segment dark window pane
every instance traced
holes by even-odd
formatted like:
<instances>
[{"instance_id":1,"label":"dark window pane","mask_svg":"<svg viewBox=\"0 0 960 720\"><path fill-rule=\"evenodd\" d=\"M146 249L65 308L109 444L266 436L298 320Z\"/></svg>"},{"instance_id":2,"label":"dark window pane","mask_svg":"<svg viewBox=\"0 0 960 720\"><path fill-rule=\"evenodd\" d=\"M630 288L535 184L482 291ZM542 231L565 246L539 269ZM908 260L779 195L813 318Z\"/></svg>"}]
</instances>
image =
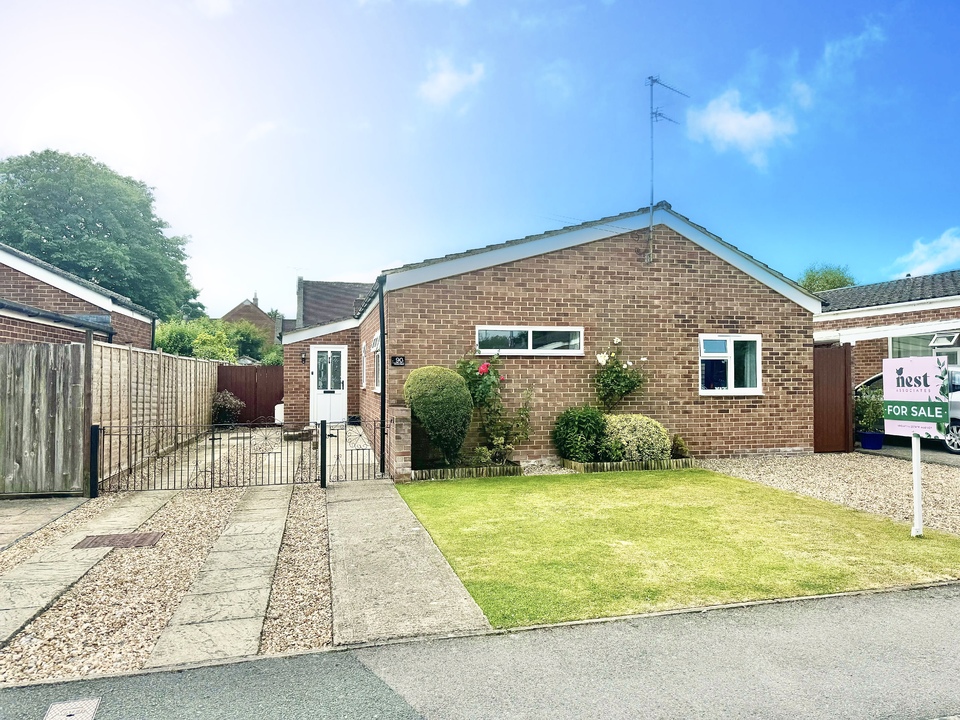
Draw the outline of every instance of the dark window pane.
<instances>
[{"instance_id":1,"label":"dark window pane","mask_svg":"<svg viewBox=\"0 0 960 720\"><path fill-rule=\"evenodd\" d=\"M331 367L330 372L331 378L330 385L330 389L338 390L343 388L342 379L342 364L341 351L331 351Z\"/></svg>"},{"instance_id":2,"label":"dark window pane","mask_svg":"<svg viewBox=\"0 0 960 720\"><path fill-rule=\"evenodd\" d=\"M701 390L714 390L727 389L727 360L701 359Z\"/></svg>"},{"instance_id":3,"label":"dark window pane","mask_svg":"<svg viewBox=\"0 0 960 720\"><path fill-rule=\"evenodd\" d=\"M757 388L757 345L755 341L734 341L734 388Z\"/></svg>"},{"instance_id":4,"label":"dark window pane","mask_svg":"<svg viewBox=\"0 0 960 720\"><path fill-rule=\"evenodd\" d=\"M532 332L532 349L537 350L580 350L580 331L535 331Z\"/></svg>"},{"instance_id":5,"label":"dark window pane","mask_svg":"<svg viewBox=\"0 0 960 720\"><path fill-rule=\"evenodd\" d=\"M328 355L327 351L321 350L317 352L317 389L321 390L325 390L329 388L328 383Z\"/></svg>"},{"instance_id":6,"label":"dark window pane","mask_svg":"<svg viewBox=\"0 0 960 720\"><path fill-rule=\"evenodd\" d=\"M478 330L478 349L486 350L527 349L528 337L528 331L524 330Z\"/></svg>"}]
</instances>

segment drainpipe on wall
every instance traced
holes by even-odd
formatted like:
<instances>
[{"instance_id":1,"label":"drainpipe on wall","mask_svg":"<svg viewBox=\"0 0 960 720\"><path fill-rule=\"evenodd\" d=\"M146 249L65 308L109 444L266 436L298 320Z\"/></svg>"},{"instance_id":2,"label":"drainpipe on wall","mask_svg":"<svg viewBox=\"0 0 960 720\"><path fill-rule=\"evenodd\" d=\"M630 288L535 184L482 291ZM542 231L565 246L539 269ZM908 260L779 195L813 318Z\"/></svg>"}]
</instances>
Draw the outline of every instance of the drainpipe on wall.
<instances>
[{"instance_id":1,"label":"drainpipe on wall","mask_svg":"<svg viewBox=\"0 0 960 720\"><path fill-rule=\"evenodd\" d=\"M156 323L157 321L155 317L151 322L151 344L150 349L155 351L156 347Z\"/></svg>"},{"instance_id":2,"label":"drainpipe on wall","mask_svg":"<svg viewBox=\"0 0 960 720\"><path fill-rule=\"evenodd\" d=\"M381 382L380 405L380 474L385 473L385 442L386 432L385 428L387 383L386 368L386 344L384 298L384 284L386 279L385 275L380 275L377 280L379 308L380 352L380 372Z\"/></svg>"}]
</instances>

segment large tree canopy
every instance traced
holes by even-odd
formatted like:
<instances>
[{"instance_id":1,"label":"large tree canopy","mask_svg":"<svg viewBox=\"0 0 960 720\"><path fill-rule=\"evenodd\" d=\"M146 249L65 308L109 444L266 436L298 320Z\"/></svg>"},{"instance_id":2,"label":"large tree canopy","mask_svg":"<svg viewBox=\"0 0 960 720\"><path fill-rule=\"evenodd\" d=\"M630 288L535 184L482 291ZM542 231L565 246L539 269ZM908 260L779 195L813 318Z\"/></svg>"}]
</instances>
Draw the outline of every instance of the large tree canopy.
<instances>
[{"instance_id":1,"label":"large tree canopy","mask_svg":"<svg viewBox=\"0 0 960 720\"><path fill-rule=\"evenodd\" d=\"M193 316L203 309L187 273L184 248L187 238L166 236L164 232L168 225L155 214L153 191L142 182L118 174L106 166L85 155L73 155L47 150L0 160L0 242L39 258L53 265L122 295L163 317Z\"/></svg>"},{"instance_id":2,"label":"large tree canopy","mask_svg":"<svg viewBox=\"0 0 960 720\"><path fill-rule=\"evenodd\" d=\"M854 285L856 281L849 271L848 266L844 266L815 263L806 268L798 281L799 285L813 293Z\"/></svg>"}]
</instances>

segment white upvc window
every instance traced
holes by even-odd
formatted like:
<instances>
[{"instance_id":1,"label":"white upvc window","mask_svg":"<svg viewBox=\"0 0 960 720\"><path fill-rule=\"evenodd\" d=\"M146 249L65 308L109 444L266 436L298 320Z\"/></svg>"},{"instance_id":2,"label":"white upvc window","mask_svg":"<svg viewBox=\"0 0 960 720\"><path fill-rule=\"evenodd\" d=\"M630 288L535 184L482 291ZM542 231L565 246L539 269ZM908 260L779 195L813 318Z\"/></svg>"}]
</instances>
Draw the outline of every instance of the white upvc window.
<instances>
[{"instance_id":1,"label":"white upvc window","mask_svg":"<svg viewBox=\"0 0 960 720\"><path fill-rule=\"evenodd\" d=\"M761 335L757 334L699 334L700 395L762 395L761 360Z\"/></svg>"},{"instance_id":2,"label":"white upvc window","mask_svg":"<svg viewBox=\"0 0 960 720\"><path fill-rule=\"evenodd\" d=\"M584 356L584 327L530 326L500 325L482 325L476 327L476 346L478 355L509 355Z\"/></svg>"},{"instance_id":3,"label":"white upvc window","mask_svg":"<svg viewBox=\"0 0 960 720\"><path fill-rule=\"evenodd\" d=\"M381 337L379 331L374 337L371 343L371 350L373 354L375 381L374 386L374 390L377 394L381 392L382 378L381 347Z\"/></svg>"},{"instance_id":4,"label":"white upvc window","mask_svg":"<svg viewBox=\"0 0 960 720\"><path fill-rule=\"evenodd\" d=\"M367 369L367 351L366 353L367 346L365 342L363 342L360 356L361 360L361 368L360 372L361 376L361 389L366 389Z\"/></svg>"}]
</instances>

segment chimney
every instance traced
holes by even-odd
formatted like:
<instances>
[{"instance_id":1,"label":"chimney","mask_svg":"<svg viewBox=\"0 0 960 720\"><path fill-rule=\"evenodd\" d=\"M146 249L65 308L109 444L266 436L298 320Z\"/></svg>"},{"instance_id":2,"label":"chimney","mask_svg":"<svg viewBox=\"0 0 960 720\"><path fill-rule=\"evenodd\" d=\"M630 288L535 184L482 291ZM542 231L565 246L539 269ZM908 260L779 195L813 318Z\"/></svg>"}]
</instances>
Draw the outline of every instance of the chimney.
<instances>
[{"instance_id":1,"label":"chimney","mask_svg":"<svg viewBox=\"0 0 960 720\"><path fill-rule=\"evenodd\" d=\"M255 291L252 301L254 306L259 307L258 298L256 293Z\"/></svg>"},{"instance_id":2,"label":"chimney","mask_svg":"<svg viewBox=\"0 0 960 720\"><path fill-rule=\"evenodd\" d=\"M301 329L304 325L303 300L303 277L298 275L297 282L297 311L295 327Z\"/></svg>"}]
</instances>

